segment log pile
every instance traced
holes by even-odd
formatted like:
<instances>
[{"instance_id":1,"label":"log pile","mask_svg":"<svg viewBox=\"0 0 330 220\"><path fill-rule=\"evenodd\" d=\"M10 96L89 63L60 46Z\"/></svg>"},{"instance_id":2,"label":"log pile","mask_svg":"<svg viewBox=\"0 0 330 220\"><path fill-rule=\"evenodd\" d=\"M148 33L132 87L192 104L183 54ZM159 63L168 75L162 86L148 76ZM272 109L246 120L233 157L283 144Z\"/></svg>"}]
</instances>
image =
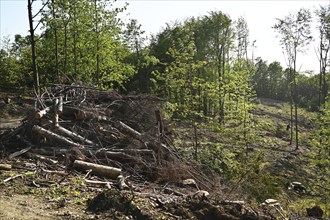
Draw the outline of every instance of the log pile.
<instances>
[{"instance_id":1,"label":"log pile","mask_svg":"<svg viewBox=\"0 0 330 220\"><path fill-rule=\"evenodd\" d=\"M43 94L35 97L35 108L28 115L20 127L3 132L0 137L2 145L6 151L5 156L9 158L24 156L40 160L52 165L59 164L64 165L68 168L85 172L92 169L92 174L104 177L115 179L123 172L147 179L156 179L163 167L181 159L175 149L169 134L165 132L166 126L160 110L163 102L161 98L145 95L132 95L122 96L115 92L111 92L95 88L76 85L54 85L46 89Z\"/></svg>"}]
</instances>

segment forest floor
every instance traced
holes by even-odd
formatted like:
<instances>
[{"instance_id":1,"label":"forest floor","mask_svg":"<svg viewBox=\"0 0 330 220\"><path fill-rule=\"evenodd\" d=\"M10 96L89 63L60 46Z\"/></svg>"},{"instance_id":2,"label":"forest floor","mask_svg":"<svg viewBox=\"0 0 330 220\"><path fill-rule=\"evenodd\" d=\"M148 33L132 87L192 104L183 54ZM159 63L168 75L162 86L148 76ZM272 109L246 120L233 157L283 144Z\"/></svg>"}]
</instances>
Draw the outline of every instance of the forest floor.
<instances>
[{"instance_id":1,"label":"forest floor","mask_svg":"<svg viewBox=\"0 0 330 220\"><path fill-rule=\"evenodd\" d=\"M210 192L211 197L207 198L192 195L197 191L192 187L184 187L168 183L148 182L132 182L135 190L126 190L120 191L114 188L89 186L80 177L73 173L61 180L61 184L55 185L56 181L40 182L35 182L36 173L26 167L39 166L28 159L20 158L15 158L15 166L9 171L0 170L0 219L84 219L272 219L290 216L294 219L309 219L300 216L306 216L305 207L297 207L293 205L293 200L313 200L316 196L288 191L287 188L283 189L289 195L284 199L278 198L285 211L278 211L276 207L266 207L251 201L244 193L244 187L239 186L235 188L228 186L221 186L217 193ZM310 150L307 143L311 138L316 114L299 109L300 140L302 144L298 150L288 144L289 134L286 129L290 114L288 104L268 99L260 99L253 119L258 126L258 139L252 145L251 153L262 152L265 156L264 163L268 171L285 180L284 185L295 181L300 182L309 190L309 183L313 178L314 171L310 166L307 159ZM25 117L33 106L30 102L17 102L14 98L10 104L5 104L1 99L0 104L0 134L5 129L14 128L18 126L21 119ZM193 144L193 132L191 128L177 127L175 139L178 144L188 146ZM207 145L211 142L221 141L208 132L200 130L198 134ZM0 157L0 163L9 163L14 161ZM245 200L245 205L241 204L241 200ZM191 196L183 197L180 193ZM238 186L244 183L237 181ZM5 151L1 147L0 139L0 151ZM290 215L290 211L298 213ZM209 138L202 138L203 134ZM16 164L24 164L24 168L21 166ZM231 200L226 202L224 198Z\"/></svg>"}]
</instances>

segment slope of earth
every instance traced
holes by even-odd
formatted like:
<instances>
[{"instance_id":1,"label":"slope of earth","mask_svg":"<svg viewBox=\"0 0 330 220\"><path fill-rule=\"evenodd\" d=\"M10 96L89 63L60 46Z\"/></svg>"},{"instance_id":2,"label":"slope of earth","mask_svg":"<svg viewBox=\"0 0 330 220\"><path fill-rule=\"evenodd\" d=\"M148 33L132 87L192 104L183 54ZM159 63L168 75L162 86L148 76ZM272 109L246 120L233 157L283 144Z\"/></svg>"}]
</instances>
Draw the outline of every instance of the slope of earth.
<instances>
[{"instance_id":1,"label":"slope of earth","mask_svg":"<svg viewBox=\"0 0 330 220\"><path fill-rule=\"evenodd\" d=\"M275 199L282 205L283 213L278 217L296 219L307 214L306 209L316 206L320 206L324 212L323 216L330 217L330 205L326 195L322 194L321 186L317 182L317 168L312 164L311 155L318 151L313 144L317 130L316 122L317 113L298 108L299 146L296 150L295 139L290 145L290 133L291 127L288 127L290 120L290 104L284 102L263 98L259 98L256 103L256 107L252 112L251 125L248 132L250 136L245 146L242 136L237 135L239 127L235 127L226 133L225 129L215 132L202 126L196 131L190 126L176 127L177 134L176 143L187 157L194 157L197 149L199 159L209 168L217 171L221 177L221 188L225 196L235 196L251 203L261 204L267 199ZM294 187L294 183L300 185Z\"/></svg>"},{"instance_id":2,"label":"slope of earth","mask_svg":"<svg viewBox=\"0 0 330 220\"><path fill-rule=\"evenodd\" d=\"M254 112L257 126L261 135L254 147L264 153L267 166L265 169L273 176L280 179L284 185L283 191L283 195L278 197L285 201L289 201L287 209L292 212L297 212L304 215L307 209L313 206L320 206L324 212L323 216L330 217L330 205L324 190L330 190L325 186L319 185L317 181L320 178L318 170L313 159L319 150L316 145L319 140L314 136L318 133L317 126L317 113L298 108L298 129L299 145L296 149L295 134L295 127L293 123L293 141L290 145L290 137L291 127L288 126L290 121L290 104L268 99L260 99L257 108ZM295 191L293 183L298 183L302 185L298 185ZM324 177L329 179L330 177Z\"/></svg>"}]
</instances>

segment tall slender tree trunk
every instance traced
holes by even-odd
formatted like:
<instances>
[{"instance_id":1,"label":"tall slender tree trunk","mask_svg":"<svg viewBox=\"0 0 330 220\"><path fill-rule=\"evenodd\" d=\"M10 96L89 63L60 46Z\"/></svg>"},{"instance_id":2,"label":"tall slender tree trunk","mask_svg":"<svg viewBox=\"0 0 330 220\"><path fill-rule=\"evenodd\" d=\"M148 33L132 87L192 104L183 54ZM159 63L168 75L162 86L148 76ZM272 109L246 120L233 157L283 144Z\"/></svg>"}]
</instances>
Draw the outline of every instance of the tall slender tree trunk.
<instances>
[{"instance_id":1,"label":"tall slender tree trunk","mask_svg":"<svg viewBox=\"0 0 330 220\"><path fill-rule=\"evenodd\" d=\"M298 97L297 90L296 73L296 60L297 54L295 50L294 55L294 67L293 78L294 94L294 100L295 116L295 129L296 137L295 135L296 143L296 150L298 150L299 146L298 139L299 141L298 134L299 134L298 127L298 116L297 107Z\"/></svg>"},{"instance_id":2,"label":"tall slender tree trunk","mask_svg":"<svg viewBox=\"0 0 330 220\"><path fill-rule=\"evenodd\" d=\"M194 140L195 144L194 142L195 147L195 151L194 156L196 161L198 158L198 147L199 149L198 143L197 128L197 127L196 123L193 123L194 133Z\"/></svg>"},{"instance_id":3,"label":"tall slender tree trunk","mask_svg":"<svg viewBox=\"0 0 330 220\"><path fill-rule=\"evenodd\" d=\"M248 155L248 147L247 132L247 117L246 102L246 95L244 91L243 104L243 109L244 113L243 120L243 134L244 142L246 149L246 155Z\"/></svg>"},{"instance_id":4,"label":"tall slender tree trunk","mask_svg":"<svg viewBox=\"0 0 330 220\"><path fill-rule=\"evenodd\" d=\"M319 110L321 110L321 106L323 101L322 98L323 93L322 84L323 80L322 79L323 72L322 61L323 63L322 58L322 47L321 45L320 53L319 68L320 68L319 79L319 101L318 99L319 103L318 102L319 106ZM322 46L322 43L321 44Z\"/></svg>"},{"instance_id":5,"label":"tall slender tree trunk","mask_svg":"<svg viewBox=\"0 0 330 220\"><path fill-rule=\"evenodd\" d=\"M224 107L225 105L225 89L223 88L225 76L225 63L226 59L225 54L225 46L223 46L222 54L221 58L222 57L221 69L222 89L223 90L222 93L221 101L220 112L221 110L220 114L221 120L222 125L226 124L225 123L224 117L225 113Z\"/></svg>"},{"instance_id":6,"label":"tall slender tree trunk","mask_svg":"<svg viewBox=\"0 0 330 220\"><path fill-rule=\"evenodd\" d=\"M290 94L290 145L292 145L293 141L293 126L294 128L293 123L293 102L294 104L293 97L293 84L292 86L293 80L293 75L291 65L290 66L289 74L290 74L289 78Z\"/></svg>"},{"instance_id":7,"label":"tall slender tree trunk","mask_svg":"<svg viewBox=\"0 0 330 220\"><path fill-rule=\"evenodd\" d=\"M323 60L322 71L323 75L322 80L323 78L323 100L322 104L325 104L326 102L327 95L327 91L326 74L326 69L328 65L328 55L329 49L330 45L325 52L325 56ZM330 44L330 40L329 43Z\"/></svg>"},{"instance_id":8,"label":"tall slender tree trunk","mask_svg":"<svg viewBox=\"0 0 330 220\"><path fill-rule=\"evenodd\" d=\"M100 77L99 56L99 38L98 21L97 0L94 0L95 14L96 18L95 19L95 26L96 42L96 77L95 75L97 86L99 83Z\"/></svg>"},{"instance_id":9,"label":"tall slender tree trunk","mask_svg":"<svg viewBox=\"0 0 330 220\"><path fill-rule=\"evenodd\" d=\"M73 39L74 37L73 42L74 45L72 46L74 47L73 49L74 51L73 50L74 56L74 71L73 75L75 79L76 78L78 74L77 71L77 64L78 60L77 53L77 17L76 19L77 15L76 9L77 5L76 3L77 1L75 0L74 3L74 16L73 14L74 22L74 30L73 35L74 33Z\"/></svg>"},{"instance_id":10,"label":"tall slender tree trunk","mask_svg":"<svg viewBox=\"0 0 330 220\"><path fill-rule=\"evenodd\" d=\"M221 64L222 56L223 44L220 49L221 50L217 49L217 69L219 81L218 87L219 109L219 124L222 125L222 119L223 121L222 114L222 87L223 81L222 77Z\"/></svg>"},{"instance_id":11,"label":"tall slender tree trunk","mask_svg":"<svg viewBox=\"0 0 330 220\"><path fill-rule=\"evenodd\" d=\"M55 50L55 65L56 71L55 69L57 81L60 82L59 68L58 55L58 46L57 29L57 22L55 13L55 9L54 0L52 0L52 4L53 8L52 7L52 12L54 23L54 28L53 26L54 30ZM54 79L53 79L54 81L56 80Z\"/></svg>"},{"instance_id":12,"label":"tall slender tree trunk","mask_svg":"<svg viewBox=\"0 0 330 220\"><path fill-rule=\"evenodd\" d=\"M67 63L68 58L67 45L67 31L68 33L67 29L68 23L69 22L65 23L64 32L64 60L63 69L63 73L66 77Z\"/></svg>"},{"instance_id":13,"label":"tall slender tree trunk","mask_svg":"<svg viewBox=\"0 0 330 220\"><path fill-rule=\"evenodd\" d=\"M32 66L34 82L34 86L36 91L38 95L40 94L39 77L38 69L37 67L36 50L35 45L34 30L33 23L32 6L33 0L28 0L28 13L30 32L30 37L32 56Z\"/></svg>"},{"instance_id":14,"label":"tall slender tree trunk","mask_svg":"<svg viewBox=\"0 0 330 220\"><path fill-rule=\"evenodd\" d=\"M294 124L293 123L294 119L293 118L293 99L291 96L290 105L290 145L292 145L293 141L294 132L293 131Z\"/></svg>"}]
</instances>

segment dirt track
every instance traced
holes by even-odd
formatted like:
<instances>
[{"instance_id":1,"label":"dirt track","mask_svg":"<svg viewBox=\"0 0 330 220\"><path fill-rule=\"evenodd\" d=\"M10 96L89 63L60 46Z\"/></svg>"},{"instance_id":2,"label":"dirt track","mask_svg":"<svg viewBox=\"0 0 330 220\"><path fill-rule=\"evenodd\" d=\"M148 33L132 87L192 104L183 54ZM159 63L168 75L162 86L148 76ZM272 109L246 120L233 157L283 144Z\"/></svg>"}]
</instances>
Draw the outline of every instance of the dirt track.
<instances>
[{"instance_id":1,"label":"dirt track","mask_svg":"<svg viewBox=\"0 0 330 220\"><path fill-rule=\"evenodd\" d=\"M39 198L35 196L31 195L13 194L9 196L0 191L0 219L3 220L42 220L65 219L90 219L94 216L88 216L82 208L78 206L73 204L69 204L63 207L58 207L51 202L47 202L44 198Z\"/></svg>"},{"instance_id":2,"label":"dirt track","mask_svg":"<svg viewBox=\"0 0 330 220\"><path fill-rule=\"evenodd\" d=\"M12 196L6 196L0 195L0 219L26 220L31 219L39 220L57 219L49 213L46 209L48 208L46 203L43 202L30 196L24 195L13 194Z\"/></svg>"}]
</instances>

